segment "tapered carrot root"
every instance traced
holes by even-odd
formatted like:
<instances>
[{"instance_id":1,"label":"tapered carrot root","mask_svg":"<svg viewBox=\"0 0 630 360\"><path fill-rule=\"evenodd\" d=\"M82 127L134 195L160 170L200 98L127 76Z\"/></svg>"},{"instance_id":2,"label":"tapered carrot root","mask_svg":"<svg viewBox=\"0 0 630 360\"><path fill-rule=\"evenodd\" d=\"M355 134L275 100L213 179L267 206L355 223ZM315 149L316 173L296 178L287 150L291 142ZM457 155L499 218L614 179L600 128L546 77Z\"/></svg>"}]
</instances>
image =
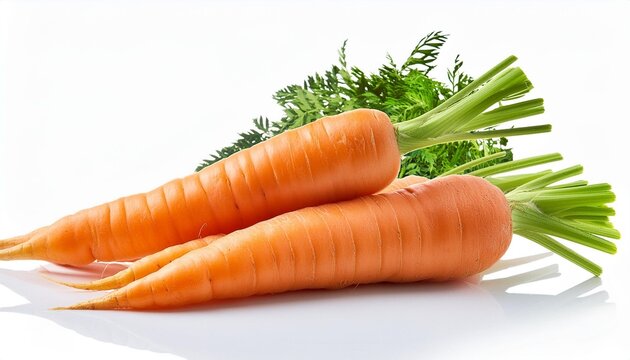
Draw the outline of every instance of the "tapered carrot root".
<instances>
[{"instance_id":1,"label":"tapered carrot root","mask_svg":"<svg viewBox=\"0 0 630 360\"><path fill-rule=\"evenodd\" d=\"M203 239L195 240L182 244L173 246L147 256L133 263L129 268L109 277L86 283L74 283L52 280L60 284L80 289L89 290L107 290L119 288L158 270L167 264L191 251L209 244L224 235L207 237ZM411 185L427 181L429 179L419 176L412 175L405 177L396 179L379 193L384 193L391 192L402 189Z\"/></svg>"},{"instance_id":2,"label":"tapered carrot root","mask_svg":"<svg viewBox=\"0 0 630 360\"><path fill-rule=\"evenodd\" d=\"M0 250L2 250L10 248L23 243L27 241L33 237L39 232L43 231L47 227L43 227L35 230L27 234L20 236L18 236L7 239L0 240Z\"/></svg>"},{"instance_id":3,"label":"tapered carrot root","mask_svg":"<svg viewBox=\"0 0 630 360\"><path fill-rule=\"evenodd\" d=\"M400 162L400 157L394 129L387 115L379 111L362 109L324 118L295 130L289 131L232 156L190 176L170 182L148 193L130 196L71 215L60 220L44 231L37 233L21 246L0 250L0 260L23 259L38 259L72 265L86 265L96 260L117 261L139 258L176 244L213 234L228 233L285 212L308 206L349 199L379 191L390 183L396 176Z\"/></svg>"},{"instance_id":4,"label":"tapered carrot root","mask_svg":"<svg viewBox=\"0 0 630 360\"><path fill-rule=\"evenodd\" d=\"M147 256L131 264L128 268L108 277L86 283L76 283L60 281L52 279L51 280L60 284L67 286L85 290L106 290L117 289L157 271L169 263L191 251L204 247L223 236L224 235L215 235L206 237L202 239L194 240L167 248L156 253Z\"/></svg>"},{"instance_id":5,"label":"tapered carrot root","mask_svg":"<svg viewBox=\"0 0 630 360\"><path fill-rule=\"evenodd\" d=\"M450 176L415 185L391 193L368 196L344 202L303 209L281 215L228 235L210 245L191 252L172 262L159 271L100 298L62 309L146 309L179 306L220 299L316 288L337 288L358 284L378 282L406 282L426 279L443 280L465 277L482 271L497 261L509 247L512 231L509 206L503 193L485 180L470 176Z\"/></svg>"},{"instance_id":6,"label":"tapered carrot root","mask_svg":"<svg viewBox=\"0 0 630 360\"><path fill-rule=\"evenodd\" d=\"M0 250L1 250L13 247L27 241L30 238L26 236L17 236L19 237L14 237L9 239L1 240L0 243Z\"/></svg>"}]
</instances>

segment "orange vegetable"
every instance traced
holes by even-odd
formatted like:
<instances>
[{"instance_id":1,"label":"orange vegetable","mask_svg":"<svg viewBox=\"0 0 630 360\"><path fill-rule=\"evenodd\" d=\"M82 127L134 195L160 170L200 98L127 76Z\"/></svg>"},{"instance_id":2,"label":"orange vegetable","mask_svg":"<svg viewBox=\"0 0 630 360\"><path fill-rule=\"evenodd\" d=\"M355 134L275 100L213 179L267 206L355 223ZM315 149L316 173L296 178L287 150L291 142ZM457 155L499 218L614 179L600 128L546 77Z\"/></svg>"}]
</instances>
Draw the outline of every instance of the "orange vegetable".
<instances>
[{"instance_id":1,"label":"orange vegetable","mask_svg":"<svg viewBox=\"0 0 630 360\"><path fill-rule=\"evenodd\" d=\"M302 289L339 288L357 284L380 282L408 282L426 279L441 280L465 277L482 271L497 261L509 246L512 233L510 207L501 190L482 178L457 175L436 179L393 192L362 197L344 202L301 209L256 224L247 229L236 231L205 247L189 252L158 271L100 298L75 305L67 309L146 309L179 306L217 299L232 298Z\"/></svg>"},{"instance_id":2,"label":"orange vegetable","mask_svg":"<svg viewBox=\"0 0 630 360\"><path fill-rule=\"evenodd\" d=\"M107 290L119 288L157 271L174 260L193 250L204 247L223 236L224 235L216 235L206 237L202 239L192 240L182 244L172 246L138 260L131 264L128 268L108 277L85 283L73 283L50 279L60 284L80 289L91 290Z\"/></svg>"},{"instance_id":3,"label":"orange vegetable","mask_svg":"<svg viewBox=\"0 0 630 360\"><path fill-rule=\"evenodd\" d=\"M289 131L233 155L197 173L170 182L148 193L125 197L63 218L45 230L36 233L26 241L0 251L0 259L41 259L63 264L84 265L96 260L105 261L131 260L153 253L170 246L213 234L228 233L282 213L307 206L349 199L381 190L395 178L399 167L400 157L392 124L384 113L372 110L356 110L336 116L323 118L298 129Z\"/></svg>"},{"instance_id":4,"label":"orange vegetable","mask_svg":"<svg viewBox=\"0 0 630 360\"><path fill-rule=\"evenodd\" d=\"M386 114L375 110L360 109L324 118L291 131L287 131L253 147L239 152L192 175L172 181L150 192L125 197L63 218L48 227L25 238L0 241L0 260L35 259L80 266L96 261L122 261L136 259L176 244L218 233L229 233L283 213L305 207L351 199L380 191L395 178L399 168L401 153L445 142L528 134L551 131L549 125L499 130L474 131L512 120L541 113L543 108L541 99L518 102L486 111L496 103L527 92L533 87L520 68L506 68L517 58L509 57L434 109L414 119L393 124Z\"/></svg>"},{"instance_id":5,"label":"orange vegetable","mask_svg":"<svg viewBox=\"0 0 630 360\"><path fill-rule=\"evenodd\" d=\"M162 250L154 254L149 255L133 263L130 267L111 276L86 283L74 283L52 280L56 282L71 287L87 290L107 290L119 288L148 275L160 269L167 264L191 251L205 246L224 235L219 236L210 236L202 239L194 240L179 245L175 245ZM380 192L384 193L390 192L404 188L410 185L426 181L429 179L418 176L411 175L404 178L398 178Z\"/></svg>"}]
</instances>

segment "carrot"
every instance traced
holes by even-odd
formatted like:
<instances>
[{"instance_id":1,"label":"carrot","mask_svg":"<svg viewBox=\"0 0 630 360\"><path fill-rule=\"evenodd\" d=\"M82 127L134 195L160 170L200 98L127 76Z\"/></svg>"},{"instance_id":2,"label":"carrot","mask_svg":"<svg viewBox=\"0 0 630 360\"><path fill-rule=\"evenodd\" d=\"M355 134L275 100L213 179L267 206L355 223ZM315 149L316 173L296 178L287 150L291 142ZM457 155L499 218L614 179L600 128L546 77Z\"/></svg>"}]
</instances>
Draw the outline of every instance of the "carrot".
<instances>
[{"instance_id":1,"label":"carrot","mask_svg":"<svg viewBox=\"0 0 630 360\"><path fill-rule=\"evenodd\" d=\"M60 309L151 309L181 306L219 299L234 298L304 289L333 289L374 282L409 282L423 280L446 280L465 277L481 272L495 263L507 250L514 232L551 249L598 275L602 269L550 237L555 235L608 253L617 251L614 243L599 237L598 232L615 239L620 236L614 229L564 218L553 213L589 214L588 209L601 209L603 205L615 199L607 184L587 185L584 181L555 186L550 185L582 171L580 166L536 176L505 194L488 180L471 175L452 175L418 183L397 191L363 197L343 202L300 209L234 232L207 246L190 252L156 272L99 298Z\"/></svg>"},{"instance_id":2,"label":"carrot","mask_svg":"<svg viewBox=\"0 0 630 360\"><path fill-rule=\"evenodd\" d=\"M185 243L169 247L158 252L147 256L135 262L128 268L111 276L86 283L73 283L49 279L53 281L66 286L87 290L107 290L119 288L158 270L167 264L191 251L205 246L222 236L211 236L201 239L189 241ZM411 175L404 178L397 178L380 193L386 193L405 188L410 185L419 183L429 180L419 176Z\"/></svg>"},{"instance_id":3,"label":"carrot","mask_svg":"<svg viewBox=\"0 0 630 360\"><path fill-rule=\"evenodd\" d=\"M224 235L215 235L206 237L202 239L192 240L182 244L172 246L133 262L128 268L117 273L111 276L85 283L75 283L55 280L48 277L47 278L55 282L67 286L87 290L107 290L119 288L157 271L174 260L193 250L204 247L223 236Z\"/></svg>"},{"instance_id":4,"label":"carrot","mask_svg":"<svg viewBox=\"0 0 630 360\"><path fill-rule=\"evenodd\" d=\"M154 254L149 255L133 264L129 269L120 272L109 277L86 283L72 283L59 281L51 279L53 281L71 287L87 290L108 290L118 288L158 270L165 265L191 251L205 245L204 240L214 241L215 237L210 237L205 239L195 240L179 245L172 246ZM397 178L379 193L387 193L402 189L411 185L429 181L425 177L410 175L403 178ZM535 157L533 161L529 159L513 161L509 164L512 170L519 168L527 167L561 159L560 154L551 154L551 156ZM506 156L506 152L499 152L470 162L462 165L449 172L458 173L467 169L477 166L486 162ZM507 183L505 177L500 182L503 190ZM491 181L496 185L499 180L495 178ZM532 178L531 175L524 178L528 180ZM523 179L523 174L518 176ZM515 181L509 181L510 185ZM518 165L523 162L523 166Z\"/></svg>"},{"instance_id":5,"label":"carrot","mask_svg":"<svg viewBox=\"0 0 630 360\"><path fill-rule=\"evenodd\" d=\"M307 208L284 214L228 235L208 246L191 252L174 261L159 271L111 293L100 299L79 304L70 309L98 309L125 308L140 309L179 306L217 299L232 298L302 289L323 288L339 288L357 284L388 281L395 282L416 281L426 279L445 280L474 274L490 266L502 256L511 241L510 207L500 190L481 178L469 176L453 176L430 181L391 193L363 197L339 203Z\"/></svg>"},{"instance_id":6,"label":"carrot","mask_svg":"<svg viewBox=\"0 0 630 360\"><path fill-rule=\"evenodd\" d=\"M382 189L396 177L400 163L400 155L416 149L446 142L546 132L550 130L550 125L473 132L507 121L541 113L543 109L542 99L524 101L483 112L496 103L528 91L533 87L520 68L507 68L516 58L510 57L432 110L414 119L393 124L386 114L375 110L360 109L325 118L279 135L233 155L197 173L170 182L150 192L126 197L64 217L43 231L36 233L26 241L0 251L0 260L37 259L72 265L83 265L96 261L122 261L139 258L176 244L212 234L233 232L282 213L305 207L346 200L374 193Z\"/></svg>"},{"instance_id":7,"label":"carrot","mask_svg":"<svg viewBox=\"0 0 630 360\"><path fill-rule=\"evenodd\" d=\"M141 269L128 269L112 276L87 283L71 283L52 280L63 285L86 290L106 290L118 288L158 270L166 264L197 248L202 247L202 241L196 240L191 241L191 242L173 246L139 260L131 268L141 267ZM429 180L423 177L414 175L410 175L403 178L397 178L379 193L387 193L402 189L414 184L418 184ZM561 159L560 154L552 154L545 156L513 161L509 163L512 170L527 167ZM500 152L475 160L455 168L448 173L458 173L492 160L506 156L506 152ZM511 186L509 189L513 188L518 179L508 181L506 177L498 178L491 178L492 183L498 186L505 191L506 186ZM538 176L526 175L518 175L519 179L530 180ZM128 273L132 270L132 274Z\"/></svg>"}]
</instances>

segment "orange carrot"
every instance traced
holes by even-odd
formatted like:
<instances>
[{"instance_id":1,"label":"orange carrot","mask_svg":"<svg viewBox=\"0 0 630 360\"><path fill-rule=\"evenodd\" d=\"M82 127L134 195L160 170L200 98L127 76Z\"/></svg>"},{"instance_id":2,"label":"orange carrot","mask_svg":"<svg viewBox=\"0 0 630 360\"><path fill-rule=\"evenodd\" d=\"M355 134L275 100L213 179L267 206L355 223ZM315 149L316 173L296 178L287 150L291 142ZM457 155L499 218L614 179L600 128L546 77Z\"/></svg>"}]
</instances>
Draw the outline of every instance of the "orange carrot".
<instances>
[{"instance_id":1,"label":"orange carrot","mask_svg":"<svg viewBox=\"0 0 630 360\"><path fill-rule=\"evenodd\" d=\"M407 282L427 279L442 280L466 277L487 269L501 257L510 244L512 232L533 241L582 267L597 276L601 274L602 268L551 237L558 237L611 254L616 252L616 245L603 237L619 239L620 234L607 219L615 211L605 205L615 200L609 184L589 184L585 181L554 184L583 172L582 166L576 166L554 172L549 171L492 178L496 174L559 159L560 154L550 154L492 166L471 172L487 179L469 175L451 175L428 181L419 177L405 179L398 182L418 182L404 189L293 211L259 223L247 229L236 231L202 248L189 252L158 271L99 298L61 309L144 309L182 306L211 300L316 288L339 288L356 284L379 282Z\"/></svg>"},{"instance_id":2,"label":"orange carrot","mask_svg":"<svg viewBox=\"0 0 630 360\"><path fill-rule=\"evenodd\" d=\"M108 277L86 283L75 283L59 281L52 279L51 280L63 285L80 289L89 290L107 290L119 288L158 270L167 264L191 251L205 246L222 236L210 236L202 239L194 240L179 245L175 245L162 250L154 254L149 255L135 262L127 269ZM410 185L419 183L429 180L419 176L411 175L404 178L398 178L380 192L383 193L391 192L402 189Z\"/></svg>"},{"instance_id":3,"label":"orange carrot","mask_svg":"<svg viewBox=\"0 0 630 360\"><path fill-rule=\"evenodd\" d=\"M85 265L96 260L105 261L130 260L154 253L167 247L211 234L228 233L281 213L307 206L348 199L376 192L383 188L395 178L400 163L394 128L385 113L371 110L356 110L337 116L327 117L298 129L286 132L228 158L190 176L170 182L146 194L138 194L98 206L61 219L44 231L36 233L31 239L13 247L0 251L0 259L40 259L69 265Z\"/></svg>"},{"instance_id":4,"label":"orange carrot","mask_svg":"<svg viewBox=\"0 0 630 360\"><path fill-rule=\"evenodd\" d=\"M111 276L86 283L75 283L48 279L63 285L80 289L89 290L107 290L119 288L157 271L174 260L193 250L204 247L223 236L224 235L215 235L206 237L202 239L192 240L182 244L172 246L133 262L128 268L117 273Z\"/></svg>"},{"instance_id":5,"label":"orange carrot","mask_svg":"<svg viewBox=\"0 0 630 360\"><path fill-rule=\"evenodd\" d=\"M382 189L395 178L399 168L401 153L444 142L518 135L550 131L550 125L474 132L475 130L542 112L542 100L532 100L504 106L482 113L489 107L506 98L529 91L531 84L519 68L506 69L516 58L510 57L433 110L409 121L392 124L388 116L380 111L361 109L323 118L300 128L285 132L246 150L241 151L190 176L172 181L150 192L126 197L65 217L20 243L1 242L0 260L37 259L72 265L83 265L96 261L122 261L136 259L176 244L212 234L229 233L283 213L304 207L346 200L374 193Z\"/></svg>"},{"instance_id":6,"label":"orange carrot","mask_svg":"<svg viewBox=\"0 0 630 360\"><path fill-rule=\"evenodd\" d=\"M426 279L441 280L465 277L482 271L497 261L509 247L512 231L509 205L501 190L481 178L469 176L450 176L415 185L390 193L367 196L344 202L297 210L254 225L248 229L236 231L205 247L188 253L156 272L98 299L78 304L67 309L146 309L179 306L217 299L232 298L302 289L325 288L339 288L357 284L380 282L408 282Z\"/></svg>"}]
</instances>

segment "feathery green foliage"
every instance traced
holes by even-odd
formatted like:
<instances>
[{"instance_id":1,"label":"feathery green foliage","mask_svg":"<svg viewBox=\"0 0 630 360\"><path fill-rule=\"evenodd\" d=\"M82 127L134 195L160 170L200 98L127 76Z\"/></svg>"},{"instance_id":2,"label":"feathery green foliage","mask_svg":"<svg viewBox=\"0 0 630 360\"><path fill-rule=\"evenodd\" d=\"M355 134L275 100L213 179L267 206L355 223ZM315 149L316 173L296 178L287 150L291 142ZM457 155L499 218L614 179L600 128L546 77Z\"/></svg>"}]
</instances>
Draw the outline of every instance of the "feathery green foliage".
<instances>
[{"instance_id":1,"label":"feathery green foliage","mask_svg":"<svg viewBox=\"0 0 630 360\"><path fill-rule=\"evenodd\" d=\"M355 66L348 66L345 41L341 47L338 62L322 74L309 75L302 85L290 85L276 92L274 98L284 111L284 115L280 120L272 122L262 116L254 120L254 128L244 133L231 145L218 150L198 166L197 171L230 155L292 128L298 127L325 116L338 114L345 111L360 108L378 109L388 114L394 123L411 119L428 112L470 83L473 79L462 71L463 61L457 56L451 69L447 71L447 84L429 77L430 73L435 67L440 50L448 36L439 31L430 33L419 41L403 64L398 67L392 57L387 55L387 62L378 69L376 73L369 74ZM511 150L506 148L507 138L469 141L437 145L411 152L403 156L399 176L419 175L431 178L467 162L501 151L506 151L508 155L495 162L504 162L512 159Z\"/></svg>"}]
</instances>

